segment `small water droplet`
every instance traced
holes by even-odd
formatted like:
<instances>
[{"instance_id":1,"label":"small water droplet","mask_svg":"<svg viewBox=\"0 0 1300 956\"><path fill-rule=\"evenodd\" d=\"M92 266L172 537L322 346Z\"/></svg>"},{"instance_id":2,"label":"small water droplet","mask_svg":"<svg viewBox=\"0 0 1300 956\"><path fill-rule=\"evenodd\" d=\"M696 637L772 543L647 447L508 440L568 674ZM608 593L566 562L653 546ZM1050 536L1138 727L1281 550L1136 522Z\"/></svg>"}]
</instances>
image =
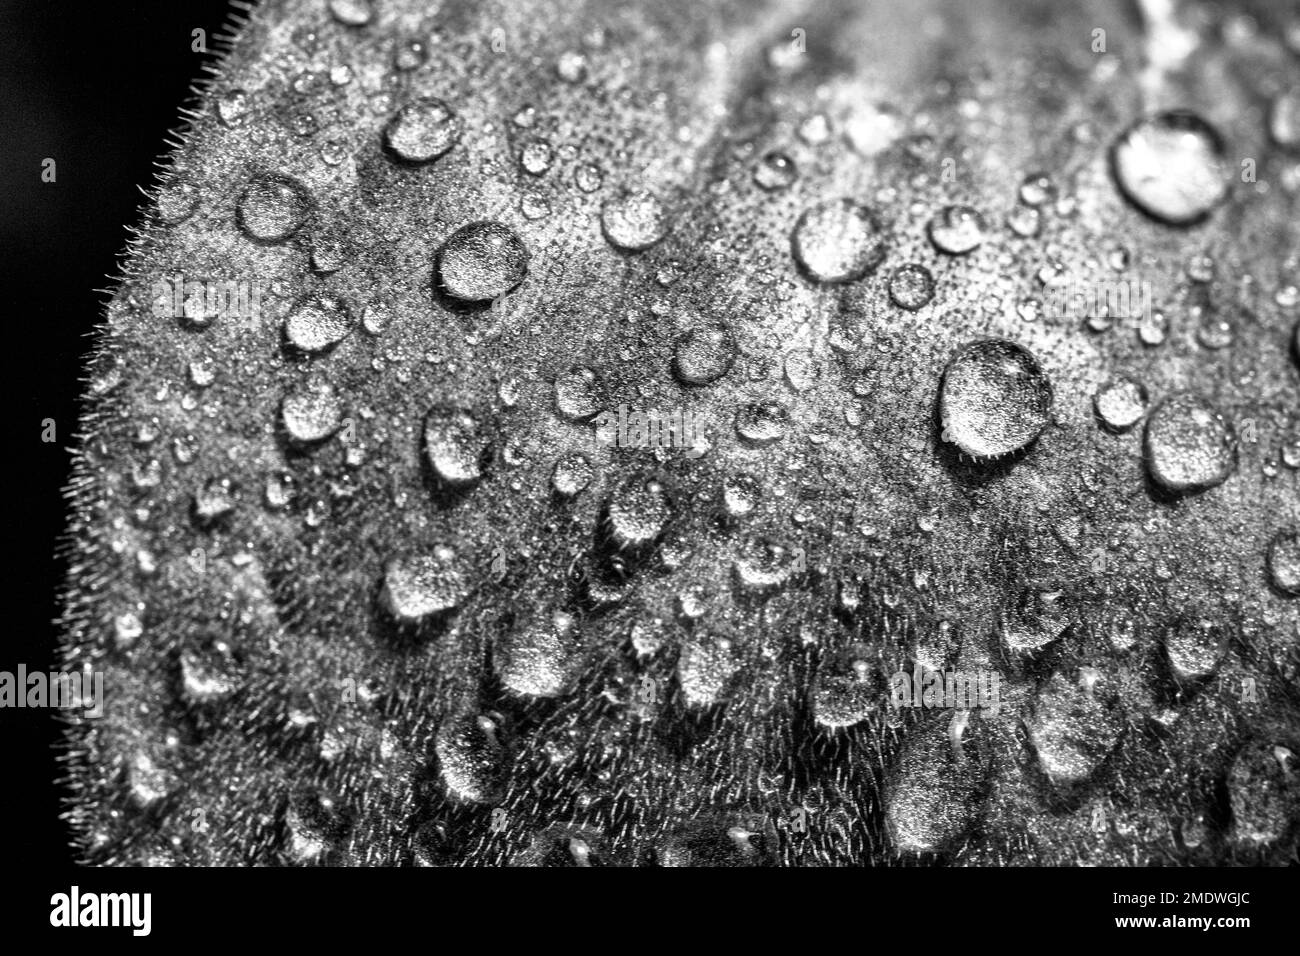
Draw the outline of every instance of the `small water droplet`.
<instances>
[{"instance_id":1,"label":"small water droplet","mask_svg":"<svg viewBox=\"0 0 1300 956\"><path fill-rule=\"evenodd\" d=\"M889 291L892 301L900 307L911 311L915 311L925 306L932 300L935 289L935 281L929 270L923 265L916 263L905 263L892 272L889 282Z\"/></svg>"},{"instance_id":2,"label":"small water droplet","mask_svg":"<svg viewBox=\"0 0 1300 956\"><path fill-rule=\"evenodd\" d=\"M941 251L953 255L965 255L979 247L985 239L986 225L982 214L973 207L962 205L950 205L943 208L928 224L928 235L935 247Z\"/></svg>"},{"instance_id":3,"label":"small water droplet","mask_svg":"<svg viewBox=\"0 0 1300 956\"><path fill-rule=\"evenodd\" d=\"M737 434L748 443L761 447L777 442L785 436L789 421L789 413L781 406L772 402L748 404L738 413L735 424Z\"/></svg>"},{"instance_id":4,"label":"small water droplet","mask_svg":"<svg viewBox=\"0 0 1300 956\"><path fill-rule=\"evenodd\" d=\"M1133 427L1146 412L1147 394L1145 389L1140 383L1127 379L1119 379L1106 385L1098 391L1094 398L1094 405L1098 416L1107 427L1117 432L1123 432Z\"/></svg>"},{"instance_id":5,"label":"small water droplet","mask_svg":"<svg viewBox=\"0 0 1300 956\"><path fill-rule=\"evenodd\" d=\"M373 17L373 10L370 0L330 0L329 6L332 14L337 21L346 26L363 26L369 23Z\"/></svg>"},{"instance_id":6,"label":"small water droplet","mask_svg":"<svg viewBox=\"0 0 1300 956\"><path fill-rule=\"evenodd\" d=\"M556 404L559 411L568 418L578 420L589 418L602 410L605 405L605 391L597 373L588 366L576 366L556 378L555 383Z\"/></svg>"},{"instance_id":7,"label":"small water droplet","mask_svg":"<svg viewBox=\"0 0 1300 956\"><path fill-rule=\"evenodd\" d=\"M779 152L769 152L763 156L754 169L753 176L754 182L762 189L769 192L783 190L792 185L798 176L794 162L786 154Z\"/></svg>"},{"instance_id":8,"label":"small water droplet","mask_svg":"<svg viewBox=\"0 0 1300 956\"><path fill-rule=\"evenodd\" d=\"M572 497L583 491L590 483L594 476L594 470L589 460L580 452L571 452L562 456L556 463L552 479L553 486L558 493L567 497Z\"/></svg>"}]
</instances>

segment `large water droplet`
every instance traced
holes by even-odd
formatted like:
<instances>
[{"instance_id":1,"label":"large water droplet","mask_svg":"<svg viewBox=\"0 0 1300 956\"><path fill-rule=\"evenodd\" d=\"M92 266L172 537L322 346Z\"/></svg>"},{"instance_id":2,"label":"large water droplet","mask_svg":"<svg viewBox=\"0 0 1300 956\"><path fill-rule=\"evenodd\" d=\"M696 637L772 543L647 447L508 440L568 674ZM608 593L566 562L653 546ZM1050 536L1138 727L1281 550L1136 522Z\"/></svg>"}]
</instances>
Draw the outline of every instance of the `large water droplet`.
<instances>
[{"instance_id":1,"label":"large water droplet","mask_svg":"<svg viewBox=\"0 0 1300 956\"><path fill-rule=\"evenodd\" d=\"M667 211L660 200L646 190L624 190L603 205L601 215L602 227L607 240L617 248L627 251L641 251L651 247L663 238L667 230Z\"/></svg>"},{"instance_id":2,"label":"large water droplet","mask_svg":"<svg viewBox=\"0 0 1300 956\"><path fill-rule=\"evenodd\" d=\"M451 486L464 486L476 482L482 476L481 464L487 445L478 421L467 412L453 409L434 408L427 414L424 425L425 453L430 466L441 481Z\"/></svg>"},{"instance_id":3,"label":"large water droplet","mask_svg":"<svg viewBox=\"0 0 1300 956\"><path fill-rule=\"evenodd\" d=\"M415 623L430 615L444 613L456 607L466 596L467 590L456 552L448 546L436 546L430 554L395 557L386 564L381 599L386 610L399 622Z\"/></svg>"},{"instance_id":4,"label":"large water droplet","mask_svg":"<svg viewBox=\"0 0 1300 956\"><path fill-rule=\"evenodd\" d=\"M736 356L737 348L734 338L725 326L716 324L691 330L679 338L676 344L673 362L673 370L677 378L685 384L702 385L709 384L724 376L730 369Z\"/></svg>"},{"instance_id":5,"label":"large water droplet","mask_svg":"<svg viewBox=\"0 0 1300 956\"><path fill-rule=\"evenodd\" d=\"M408 163L419 164L431 162L448 152L457 142L462 132L462 123L458 115L445 103L438 99L428 98L403 106L390 120L384 130L385 147L396 157Z\"/></svg>"},{"instance_id":6,"label":"large water droplet","mask_svg":"<svg viewBox=\"0 0 1300 956\"><path fill-rule=\"evenodd\" d=\"M239 198L237 206L237 214L240 226L251 237L262 242L280 242L290 237L303 225L312 208L312 201L309 193L303 185L290 177L275 175L262 175L251 180Z\"/></svg>"},{"instance_id":7,"label":"large water droplet","mask_svg":"<svg viewBox=\"0 0 1300 956\"><path fill-rule=\"evenodd\" d=\"M1040 688L1034 702L1032 715L1024 724L1041 768L1055 787L1067 787L1085 782L1116 745L1123 723L1113 708L1105 706L1094 673L1080 681L1071 681L1058 674Z\"/></svg>"},{"instance_id":8,"label":"large water droplet","mask_svg":"<svg viewBox=\"0 0 1300 956\"><path fill-rule=\"evenodd\" d=\"M943 426L943 440L955 443L965 454L978 458L990 458L1015 452L1036 439L1048 422L1052 399L1051 385L1035 358L1021 346L1003 340L981 340L963 347L951 359L944 373L940 396L940 413Z\"/></svg>"},{"instance_id":9,"label":"large water droplet","mask_svg":"<svg viewBox=\"0 0 1300 956\"><path fill-rule=\"evenodd\" d=\"M972 207L963 205L950 205L943 208L928 224L928 235L935 247L941 251L953 255L963 255L969 253L982 244L986 233L986 223L981 213Z\"/></svg>"},{"instance_id":10,"label":"large water droplet","mask_svg":"<svg viewBox=\"0 0 1300 956\"><path fill-rule=\"evenodd\" d=\"M1110 151L1112 170L1121 193L1140 210L1159 221L1174 225L1187 225L1201 220L1226 196L1229 184L1228 168L1223 157L1223 142L1217 131L1195 114L1183 111L1160 113L1137 122L1120 136Z\"/></svg>"},{"instance_id":11,"label":"large water droplet","mask_svg":"<svg viewBox=\"0 0 1300 956\"><path fill-rule=\"evenodd\" d=\"M796 222L791 238L793 257L813 280L828 283L842 283L860 279L873 270L885 256L886 237L872 211L850 199L838 199L819 204L805 211Z\"/></svg>"},{"instance_id":12,"label":"large water droplet","mask_svg":"<svg viewBox=\"0 0 1300 956\"><path fill-rule=\"evenodd\" d=\"M494 221L479 221L461 227L447 241L440 252L438 270L440 282L448 294L463 301L482 302L495 299L517 286L527 274L529 254L522 240L506 226Z\"/></svg>"},{"instance_id":13,"label":"large water droplet","mask_svg":"<svg viewBox=\"0 0 1300 956\"><path fill-rule=\"evenodd\" d=\"M1223 483L1236 467L1236 456L1231 434L1223 419L1207 401L1191 393L1180 393L1165 399L1148 418L1145 433L1145 453L1147 466L1152 478L1168 490L1180 492L1205 489Z\"/></svg>"}]
</instances>

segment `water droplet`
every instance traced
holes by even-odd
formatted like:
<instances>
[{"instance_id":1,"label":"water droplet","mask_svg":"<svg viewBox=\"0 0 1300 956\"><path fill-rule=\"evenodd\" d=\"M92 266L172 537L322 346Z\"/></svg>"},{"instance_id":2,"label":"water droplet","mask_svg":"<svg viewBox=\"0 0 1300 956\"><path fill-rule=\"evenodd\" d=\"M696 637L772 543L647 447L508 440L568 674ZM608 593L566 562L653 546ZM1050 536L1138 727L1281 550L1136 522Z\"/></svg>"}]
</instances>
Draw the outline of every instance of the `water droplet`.
<instances>
[{"instance_id":1,"label":"water droplet","mask_svg":"<svg viewBox=\"0 0 1300 956\"><path fill-rule=\"evenodd\" d=\"M896 110L887 106L878 107L870 104L853 109L844 121L843 128L845 137L854 151L864 157L873 157L882 152L895 142L903 130L904 124Z\"/></svg>"},{"instance_id":2,"label":"water droplet","mask_svg":"<svg viewBox=\"0 0 1300 956\"><path fill-rule=\"evenodd\" d=\"M415 623L431 615L444 613L457 607L467 594L467 586L459 566L458 556L451 547L437 545L430 554L396 557L389 560L385 568L381 600L386 610L399 622Z\"/></svg>"},{"instance_id":3,"label":"water droplet","mask_svg":"<svg viewBox=\"0 0 1300 956\"><path fill-rule=\"evenodd\" d=\"M416 69L423 65L427 59L427 51L425 45L417 40L412 40L401 43L397 46L394 57L394 66L401 71L408 71Z\"/></svg>"},{"instance_id":4,"label":"water droplet","mask_svg":"<svg viewBox=\"0 0 1300 956\"><path fill-rule=\"evenodd\" d=\"M1206 254L1192 256L1188 261L1185 270L1189 279L1199 283L1208 283L1214 280L1216 265L1214 259Z\"/></svg>"},{"instance_id":5,"label":"water droplet","mask_svg":"<svg viewBox=\"0 0 1300 956\"><path fill-rule=\"evenodd\" d=\"M935 289L935 281L929 270L923 265L916 263L905 263L892 272L889 282L889 291L892 301L901 308L911 311L915 311L925 306L932 300Z\"/></svg>"},{"instance_id":6,"label":"water droplet","mask_svg":"<svg viewBox=\"0 0 1300 956\"><path fill-rule=\"evenodd\" d=\"M300 229L311 211L313 203L310 195L305 187L294 179L278 175L264 175L252 179L238 200L237 210L240 227L253 239L271 243L284 241Z\"/></svg>"},{"instance_id":7,"label":"water droplet","mask_svg":"<svg viewBox=\"0 0 1300 956\"><path fill-rule=\"evenodd\" d=\"M1094 405L1098 416L1107 427L1117 432L1123 432L1133 427L1146 412L1147 394L1145 389L1140 383L1127 379L1119 379L1106 385L1098 391L1094 398Z\"/></svg>"},{"instance_id":8,"label":"water droplet","mask_svg":"<svg viewBox=\"0 0 1300 956\"><path fill-rule=\"evenodd\" d=\"M780 440L785 436L789 421L789 413L781 406L772 402L748 404L738 413L735 424L737 434L748 443L760 447L768 445Z\"/></svg>"},{"instance_id":9,"label":"water droplet","mask_svg":"<svg viewBox=\"0 0 1300 956\"><path fill-rule=\"evenodd\" d=\"M189 182L174 182L158 190L157 207L159 216L163 222L169 225L176 225L190 217L197 207L199 195L197 188Z\"/></svg>"},{"instance_id":10,"label":"water droplet","mask_svg":"<svg viewBox=\"0 0 1300 956\"><path fill-rule=\"evenodd\" d=\"M935 247L943 252L954 255L968 254L981 245L985 237L986 225L982 214L973 207L962 205L950 205L943 208L928 224L928 235Z\"/></svg>"},{"instance_id":11,"label":"water droplet","mask_svg":"<svg viewBox=\"0 0 1300 956\"><path fill-rule=\"evenodd\" d=\"M682 697L687 706L702 707L711 706L720 699L730 680L739 668L739 663L728 640L702 635L683 643L677 665L677 670Z\"/></svg>"},{"instance_id":12,"label":"water droplet","mask_svg":"<svg viewBox=\"0 0 1300 956\"><path fill-rule=\"evenodd\" d=\"M726 511L733 517L743 516L753 511L761 497L761 487L753 477L746 475L727 476L723 486L723 501Z\"/></svg>"},{"instance_id":13,"label":"water droplet","mask_svg":"<svg viewBox=\"0 0 1300 956\"><path fill-rule=\"evenodd\" d=\"M1269 113L1269 133L1275 143L1289 150L1300 150L1300 86L1296 86L1279 95L1273 100Z\"/></svg>"},{"instance_id":14,"label":"water droplet","mask_svg":"<svg viewBox=\"0 0 1300 956\"><path fill-rule=\"evenodd\" d=\"M446 154L460 139L463 124L454 110L441 100L429 98L405 105L391 118L384 130L384 139L387 149L400 160L415 164L428 163Z\"/></svg>"},{"instance_id":15,"label":"water droplet","mask_svg":"<svg viewBox=\"0 0 1300 956\"><path fill-rule=\"evenodd\" d=\"M285 336L290 345L304 353L313 354L322 352L340 342L349 335L352 329L352 319L345 305L339 300L326 297L315 297L300 303L288 316L285 323Z\"/></svg>"},{"instance_id":16,"label":"water droplet","mask_svg":"<svg viewBox=\"0 0 1300 956\"><path fill-rule=\"evenodd\" d=\"M574 174L574 181L580 191L587 193L591 193L599 189L603 182L603 174L599 166L591 163L583 163L576 167Z\"/></svg>"},{"instance_id":17,"label":"water droplet","mask_svg":"<svg viewBox=\"0 0 1300 956\"><path fill-rule=\"evenodd\" d=\"M634 474L624 482L610 498L607 509L608 527L612 541L620 547L633 548L644 546L658 537L672 514L671 505L664 486L657 480Z\"/></svg>"},{"instance_id":18,"label":"water droplet","mask_svg":"<svg viewBox=\"0 0 1300 956\"><path fill-rule=\"evenodd\" d=\"M1039 234L1041 227L1041 214L1037 208L1022 206L1017 206L1007 215L1007 225L1016 235L1022 238L1033 238Z\"/></svg>"},{"instance_id":19,"label":"water droplet","mask_svg":"<svg viewBox=\"0 0 1300 956\"><path fill-rule=\"evenodd\" d=\"M798 130L798 134L801 140L807 144L815 146L824 143L830 138L831 130L829 121L823 113L815 113L805 118L801 123Z\"/></svg>"},{"instance_id":20,"label":"water droplet","mask_svg":"<svg viewBox=\"0 0 1300 956\"><path fill-rule=\"evenodd\" d=\"M324 381L312 380L292 391L285 397L282 407L282 418L286 433L294 442L306 444L322 441L334 433L340 426L343 413L341 400L333 386Z\"/></svg>"},{"instance_id":21,"label":"water droplet","mask_svg":"<svg viewBox=\"0 0 1300 956\"><path fill-rule=\"evenodd\" d=\"M449 793L460 800L473 803L494 802L500 795L504 785L506 748L500 738L501 730L498 720L489 715L469 713L450 718L441 726L435 740L435 752L438 758L441 776Z\"/></svg>"},{"instance_id":22,"label":"water droplet","mask_svg":"<svg viewBox=\"0 0 1300 956\"><path fill-rule=\"evenodd\" d=\"M594 470L588 459L580 452L570 452L559 459L556 463L552 479L552 484L557 492L567 497L573 497L585 489L594 477Z\"/></svg>"},{"instance_id":23,"label":"water droplet","mask_svg":"<svg viewBox=\"0 0 1300 956\"><path fill-rule=\"evenodd\" d=\"M1207 489L1224 482L1236 467L1236 456L1230 431L1217 411L1207 402L1194 394L1182 393L1167 397L1148 417L1144 443L1147 466L1152 478L1165 488L1178 492Z\"/></svg>"},{"instance_id":24,"label":"water droplet","mask_svg":"<svg viewBox=\"0 0 1300 956\"><path fill-rule=\"evenodd\" d=\"M1300 776L1296 772L1296 750L1294 738L1289 747L1276 740L1265 737L1255 737L1247 742L1237 754L1227 775L1226 786L1230 804L1232 837L1237 843L1249 848L1268 847L1278 843L1295 830L1300 799Z\"/></svg>"},{"instance_id":25,"label":"water droplet","mask_svg":"<svg viewBox=\"0 0 1300 956\"><path fill-rule=\"evenodd\" d=\"M842 283L860 279L872 271L885 256L886 238L874 214L867 208L849 199L840 199L826 202L809 208L798 219L792 233L792 253L797 263L814 280L827 283Z\"/></svg>"},{"instance_id":26,"label":"water droplet","mask_svg":"<svg viewBox=\"0 0 1300 956\"><path fill-rule=\"evenodd\" d=\"M1023 180L1019 188L1019 197L1021 202L1030 207L1038 207L1053 201L1057 193L1055 185L1047 174L1039 172L1030 174Z\"/></svg>"},{"instance_id":27,"label":"water droplet","mask_svg":"<svg viewBox=\"0 0 1300 956\"><path fill-rule=\"evenodd\" d=\"M564 82L574 84L582 82L588 75L588 62L586 56L580 52L570 50L561 54L556 63L556 73Z\"/></svg>"},{"instance_id":28,"label":"water droplet","mask_svg":"<svg viewBox=\"0 0 1300 956\"><path fill-rule=\"evenodd\" d=\"M598 414L605 407L605 391L596 372L588 366L576 366L556 378L555 383L556 406L563 415L573 420L582 420Z\"/></svg>"},{"instance_id":29,"label":"water droplet","mask_svg":"<svg viewBox=\"0 0 1300 956\"><path fill-rule=\"evenodd\" d=\"M794 162L786 154L779 152L768 152L754 168L753 177L754 181L761 189L771 192L785 189L792 185L798 176Z\"/></svg>"},{"instance_id":30,"label":"water droplet","mask_svg":"<svg viewBox=\"0 0 1300 956\"><path fill-rule=\"evenodd\" d=\"M1269 544L1267 556L1267 565L1271 582L1278 590L1291 597L1300 596L1300 535L1293 531L1285 531L1277 534Z\"/></svg>"},{"instance_id":31,"label":"water droplet","mask_svg":"<svg viewBox=\"0 0 1300 956\"><path fill-rule=\"evenodd\" d=\"M1212 675L1225 653L1226 643L1210 621L1189 622L1181 622L1164 635L1164 650L1172 673L1178 683L1183 684L1199 682Z\"/></svg>"},{"instance_id":32,"label":"water droplet","mask_svg":"<svg viewBox=\"0 0 1300 956\"><path fill-rule=\"evenodd\" d=\"M978 458L991 458L1015 452L1037 438L1047 424L1052 401L1052 388L1036 359L1021 346L1003 340L981 340L964 346L951 359L944 373L940 397L940 408L944 440L954 443L966 454Z\"/></svg>"},{"instance_id":33,"label":"water droplet","mask_svg":"<svg viewBox=\"0 0 1300 956\"><path fill-rule=\"evenodd\" d=\"M460 227L445 243L439 255L438 272L442 287L452 296L463 301L480 302L493 300L518 286L527 274L529 258L528 250L516 234L504 225L493 221L479 221Z\"/></svg>"},{"instance_id":34,"label":"water droplet","mask_svg":"<svg viewBox=\"0 0 1300 956\"><path fill-rule=\"evenodd\" d=\"M832 728L847 727L866 719L874 713L885 698L870 649L864 645L854 645L828 656L819 664L812 688L813 719L820 725Z\"/></svg>"},{"instance_id":35,"label":"water droplet","mask_svg":"<svg viewBox=\"0 0 1300 956\"><path fill-rule=\"evenodd\" d=\"M1059 788L1066 788L1086 781L1117 745L1124 723L1115 708L1105 706L1096 686L1096 672L1092 671L1081 681L1071 681L1058 673L1040 688L1034 700L1032 717L1026 721L1025 727L1041 768L1053 785Z\"/></svg>"},{"instance_id":36,"label":"water droplet","mask_svg":"<svg viewBox=\"0 0 1300 956\"><path fill-rule=\"evenodd\" d=\"M221 95L217 100L217 113L220 122L227 127L233 127L241 124L248 114L250 107L250 98L246 91L239 89L233 89Z\"/></svg>"},{"instance_id":37,"label":"water droplet","mask_svg":"<svg viewBox=\"0 0 1300 956\"><path fill-rule=\"evenodd\" d=\"M374 15L370 0L330 0L329 4L331 13L338 22L347 26L363 26L369 23Z\"/></svg>"},{"instance_id":38,"label":"water droplet","mask_svg":"<svg viewBox=\"0 0 1300 956\"><path fill-rule=\"evenodd\" d=\"M1120 136L1111 150L1112 170L1121 193L1140 210L1159 221L1174 225L1188 225L1201 220L1226 196L1229 184L1229 170L1223 158L1224 148L1220 135L1200 117L1184 110L1160 113L1137 122Z\"/></svg>"},{"instance_id":39,"label":"water droplet","mask_svg":"<svg viewBox=\"0 0 1300 956\"><path fill-rule=\"evenodd\" d=\"M232 661L225 650L219 647L202 652L187 650L180 655L180 663L183 694L190 702L201 705L215 702L230 696L238 686Z\"/></svg>"},{"instance_id":40,"label":"water droplet","mask_svg":"<svg viewBox=\"0 0 1300 956\"><path fill-rule=\"evenodd\" d=\"M533 697L554 697L565 692L570 676L570 660L575 639L576 622L572 615L556 610L548 619L529 621L521 630L511 631L494 649L494 664L497 675L504 687L516 694Z\"/></svg>"},{"instance_id":41,"label":"water droplet","mask_svg":"<svg viewBox=\"0 0 1300 956\"><path fill-rule=\"evenodd\" d=\"M1232 324L1213 310L1203 309L1198 306L1193 309L1193 317L1197 322L1197 340L1206 349L1217 350L1225 348L1232 344L1235 333Z\"/></svg>"},{"instance_id":42,"label":"water droplet","mask_svg":"<svg viewBox=\"0 0 1300 956\"><path fill-rule=\"evenodd\" d=\"M466 486L479 480L482 474L481 463L487 448L487 442L476 419L465 411L440 408L434 408L427 414L424 425L425 453L430 466L441 481L452 486Z\"/></svg>"},{"instance_id":43,"label":"water droplet","mask_svg":"<svg viewBox=\"0 0 1300 956\"><path fill-rule=\"evenodd\" d=\"M667 212L660 200L646 190L625 190L603 204L601 217L604 234L608 241L617 248L626 251L642 251L658 243L664 236L667 230Z\"/></svg>"},{"instance_id":44,"label":"water droplet","mask_svg":"<svg viewBox=\"0 0 1300 956\"><path fill-rule=\"evenodd\" d=\"M543 139L534 139L526 144L521 154L520 164L524 171L533 176L542 176L551 168L554 152L550 143Z\"/></svg>"},{"instance_id":45,"label":"water droplet","mask_svg":"<svg viewBox=\"0 0 1300 956\"><path fill-rule=\"evenodd\" d=\"M677 341L673 361L673 372L682 383L694 385L707 385L725 376L732 366L736 356L737 346L734 338L726 327L720 324L713 324L684 333Z\"/></svg>"}]
</instances>

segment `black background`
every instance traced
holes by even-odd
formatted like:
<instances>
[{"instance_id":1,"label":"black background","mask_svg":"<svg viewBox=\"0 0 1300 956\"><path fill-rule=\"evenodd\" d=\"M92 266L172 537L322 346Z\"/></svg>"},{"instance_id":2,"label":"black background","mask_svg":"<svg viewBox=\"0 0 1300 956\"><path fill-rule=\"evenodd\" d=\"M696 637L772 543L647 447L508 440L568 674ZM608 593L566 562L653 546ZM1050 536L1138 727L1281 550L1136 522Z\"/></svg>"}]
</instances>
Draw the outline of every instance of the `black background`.
<instances>
[{"instance_id":1,"label":"black background","mask_svg":"<svg viewBox=\"0 0 1300 956\"><path fill-rule=\"evenodd\" d=\"M169 131L182 127L181 107L196 102L190 88L207 75L201 66L217 57L192 51L193 29L205 29L209 52L231 12L228 3L202 0L60 4L41 0L0 3L0 294L4 313L0 344L2 363L5 496L0 501L0 527L5 532L0 627L0 670L48 669L52 664L59 589L66 567L57 549L66 523L63 494L78 415L84 356L112 289L131 226L138 218ZM0 709L0 800L12 804L0 856L6 863L58 864L70 860L55 782L57 727L48 710ZM56 421L57 443L41 442L42 420ZM57 181L41 182L42 160L56 160Z\"/></svg>"}]
</instances>

